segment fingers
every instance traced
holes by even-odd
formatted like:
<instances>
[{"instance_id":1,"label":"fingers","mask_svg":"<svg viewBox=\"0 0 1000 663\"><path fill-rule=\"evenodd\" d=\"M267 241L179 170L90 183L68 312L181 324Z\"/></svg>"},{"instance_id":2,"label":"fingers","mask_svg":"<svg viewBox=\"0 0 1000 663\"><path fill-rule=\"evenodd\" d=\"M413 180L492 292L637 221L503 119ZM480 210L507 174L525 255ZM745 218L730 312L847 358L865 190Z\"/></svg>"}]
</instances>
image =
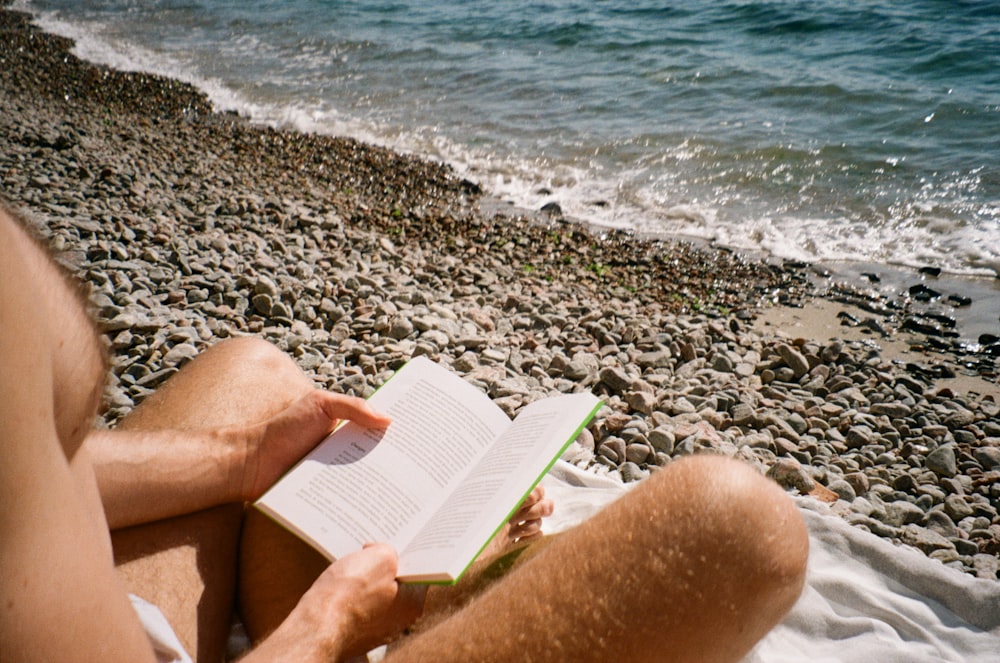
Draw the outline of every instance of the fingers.
<instances>
[{"instance_id":1,"label":"fingers","mask_svg":"<svg viewBox=\"0 0 1000 663\"><path fill-rule=\"evenodd\" d=\"M320 399L319 404L330 421L349 420L366 427L384 427L390 424L391 420L388 416L375 412L364 399L356 397L322 391L317 391L316 398Z\"/></svg>"},{"instance_id":2,"label":"fingers","mask_svg":"<svg viewBox=\"0 0 1000 663\"><path fill-rule=\"evenodd\" d=\"M536 485L528 496L521 505L523 506L532 504L538 502L544 498L545 494L544 486L540 485Z\"/></svg>"},{"instance_id":3,"label":"fingers","mask_svg":"<svg viewBox=\"0 0 1000 663\"><path fill-rule=\"evenodd\" d=\"M510 520L511 523L516 523L524 521L540 520L546 517L551 516L554 510L554 501L546 499L527 507L523 506L514 514Z\"/></svg>"},{"instance_id":4,"label":"fingers","mask_svg":"<svg viewBox=\"0 0 1000 663\"><path fill-rule=\"evenodd\" d=\"M529 495L510 519L511 524L515 524L523 521L538 520L545 517L551 516L554 510L554 502L550 499L545 498L544 488L538 485Z\"/></svg>"},{"instance_id":5,"label":"fingers","mask_svg":"<svg viewBox=\"0 0 1000 663\"><path fill-rule=\"evenodd\" d=\"M392 546L386 543L376 542L370 542L363 545L362 550L366 551L364 556L371 560L374 564L380 567L390 567L394 571L398 564L398 554Z\"/></svg>"},{"instance_id":6,"label":"fingers","mask_svg":"<svg viewBox=\"0 0 1000 663\"><path fill-rule=\"evenodd\" d=\"M337 559L317 579L299 604L307 606L302 610L306 616L318 614L324 623L320 624L324 631L339 634L339 654L337 660L350 659L394 638L420 616L423 606L423 592L403 587L396 579L398 568L398 555L393 547L384 543L368 543L361 549Z\"/></svg>"},{"instance_id":7,"label":"fingers","mask_svg":"<svg viewBox=\"0 0 1000 663\"><path fill-rule=\"evenodd\" d=\"M327 570L329 574L346 578L362 579L367 583L377 586L381 584L394 584L398 565L398 555L394 548L385 543L369 543L364 546L362 550L356 551L342 557L335 561Z\"/></svg>"},{"instance_id":8,"label":"fingers","mask_svg":"<svg viewBox=\"0 0 1000 663\"><path fill-rule=\"evenodd\" d=\"M351 554L344 558L355 556L359 558L366 558L367 563L380 571L391 574L392 580L396 583L395 579L399 560L397 551L389 544L380 542L376 543L372 542L363 545L362 550ZM422 604L424 594L427 586L402 584L398 587L401 597L408 601L418 601Z\"/></svg>"},{"instance_id":9,"label":"fingers","mask_svg":"<svg viewBox=\"0 0 1000 663\"><path fill-rule=\"evenodd\" d=\"M541 536L542 532L542 524L541 520L533 520L517 523L512 523L509 535L512 540L519 541L526 541Z\"/></svg>"},{"instance_id":10,"label":"fingers","mask_svg":"<svg viewBox=\"0 0 1000 663\"><path fill-rule=\"evenodd\" d=\"M509 520L510 529L508 535L512 540L521 542L531 540L542 536L542 518L552 515L554 508L553 500L545 498L545 492L543 486L536 486Z\"/></svg>"},{"instance_id":11,"label":"fingers","mask_svg":"<svg viewBox=\"0 0 1000 663\"><path fill-rule=\"evenodd\" d=\"M388 603L394 599L398 591L398 584L395 580L398 568L398 554L392 546L384 543L368 543L361 549L336 560L328 569L331 575L340 578L345 587L352 586L356 601L363 596L370 600L376 600Z\"/></svg>"}]
</instances>

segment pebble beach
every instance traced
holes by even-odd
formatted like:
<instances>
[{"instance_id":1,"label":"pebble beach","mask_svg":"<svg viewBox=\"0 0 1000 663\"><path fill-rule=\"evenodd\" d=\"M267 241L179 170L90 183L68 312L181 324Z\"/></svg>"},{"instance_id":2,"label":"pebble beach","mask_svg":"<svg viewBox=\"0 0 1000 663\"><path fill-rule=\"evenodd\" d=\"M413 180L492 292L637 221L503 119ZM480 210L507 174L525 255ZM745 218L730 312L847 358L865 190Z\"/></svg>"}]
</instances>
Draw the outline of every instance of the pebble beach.
<instances>
[{"instance_id":1,"label":"pebble beach","mask_svg":"<svg viewBox=\"0 0 1000 663\"><path fill-rule=\"evenodd\" d=\"M70 40L38 31L24 13L0 6L0 196L29 220L63 265L87 285L92 311L112 357L102 424L113 425L206 346L226 338L253 333L287 351L320 387L366 397L409 358L426 354L482 388L511 415L538 397L590 389L606 404L564 457L575 464L637 482L686 453L722 453L751 463L793 493L808 495L851 523L971 575L996 580L1000 571L1000 414L996 385L997 340L987 337L973 356L938 340L949 323L927 311L901 316L921 302L870 297L858 289L817 285L817 270L683 241L648 240L568 223L554 207L528 214L508 207L444 165L352 140L257 126L236 115L215 113L203 93L182 82L87 64L70 53ZM812 337L760 322L782 305L807 316L815 300L832 307L845 327ZM879 341L896 332L888 318L907 331L924 333L902 358L884 353ZM941 381L964 373L975 378L958 386Z\"/></svg>"}]
</instances>

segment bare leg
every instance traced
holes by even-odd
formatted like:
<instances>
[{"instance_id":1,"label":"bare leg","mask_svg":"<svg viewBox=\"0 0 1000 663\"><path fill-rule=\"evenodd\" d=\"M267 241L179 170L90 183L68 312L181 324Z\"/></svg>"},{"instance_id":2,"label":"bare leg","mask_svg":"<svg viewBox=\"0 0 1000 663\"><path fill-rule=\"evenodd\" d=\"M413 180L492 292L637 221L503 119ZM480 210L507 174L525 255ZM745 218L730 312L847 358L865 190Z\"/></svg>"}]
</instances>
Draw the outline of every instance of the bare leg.
<instances>
[{"instance_id":1,"label":"bare leg","mask_svg":"<svg viewBox=\"0 0 1000 663\"><path fill-rule=\"evenodd\" d=\"M249 634L255 642L269 635L287 617L303 595L327 566L329 562L309 545L254 509L246 513L240 548L240 577L238 586L240 613ZM545 497L542 488L536 488L492 541L476 564L463 577L463 581L457 587L434 587L427 595L425 618L439 612L450 612L506 569L506 564L497 561L506 553L541 537L541 519L552 513L553 502Z\"/></svg>"},{"instance_id":2,"label":"bare leg","mask_svg":"<svg viewBox=\"0 0 1000 663\"><path fill-rule=\"evenodd\" d=\"M809 541L796 508L778 487L744 464L714 456L695 456L669 466L586 523L558 538L453 616L405 642L389 657L396 661L452 661L687 661L703 663L739 660L794 605L803 583Z\"/></svg>"},{"instance_id":3,"label":"bare leg","mask_svg":"<svg viewBox=\"0 0 1000 663\"><path fill-rule=\"evenodd\" d=\"M310 546L275 523L253 507L246 512L239 551L238 609L252 642L260 641L281 624L315 580L330 563Z\"/></svg>"},{"instance_id":4,"label":"bare leg","mask_svg":"<svg viewBox=\"0 0 1000 663\"><path fill-rule=\"evenodd\" d=\"M262 421L272 416L315 387L309 379L288 356L266 341L253 337L242 337L218 343L199 355L119 423L119 427L125 430L155 430L159 429L190 430L221 426L245 424Z\"/></svg>"},{"instance_id":5,"label":"bare leg","mask_svg":"<svg viewBox=\"0 0 1000 663\"><path fill-rule=\"evenodd\" d=\"M129 591L159 606L189 652L199 661L221 661L233 611L238 541L244 506L235 504L111 533L117 569ZM219 343L193 360L118 425L123 430L194 429L260 422L277 413L314 387L291 359L266 342L248 337Z\"/></svg>"}]
</instances>

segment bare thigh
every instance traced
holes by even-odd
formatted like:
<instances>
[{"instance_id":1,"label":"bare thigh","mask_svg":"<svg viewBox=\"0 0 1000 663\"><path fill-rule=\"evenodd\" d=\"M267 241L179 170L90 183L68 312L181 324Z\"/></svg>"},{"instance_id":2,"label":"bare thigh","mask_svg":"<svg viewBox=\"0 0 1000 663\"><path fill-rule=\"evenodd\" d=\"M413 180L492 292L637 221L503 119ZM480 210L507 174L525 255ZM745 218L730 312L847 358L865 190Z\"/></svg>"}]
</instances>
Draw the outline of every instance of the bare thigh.
<instances>
[{"instance_id":1,"label":"bare thigh","mask_svg":"<svg viewBox=\"0 0 1000 663\"><path fill-rule=\"evenodd\" d=\"M740 462L708 455L677 462L587 522L557 537L546 537L522 550L512 565L487 561L472 570L459 586L429 591L425 615L411 636L392 649L390 659L405 661L609 661L737 661L790 609L802 588L808 545L804 525L793 504L775 484ZM248 519L241 551L241 598L260 610L243 613L254 637L262 637L281 622L326 563L314 551L262 516L255 525Z\"/></svg>"},{"instance_id":2,"label":"bare thigh","mask_svg":"<svg viewBox=\"0 0 1000 663\"><path fill-rule=\"evenodd\" d=\"M237 551L244 508L242 504L231 504L188 515L112 532L116 566L129 591L159 606L185 646L200 661L222 661L226 639L232 619L237 572ZM266 342L248 337L219 343L194 359L119 424L121 430L188 430L258 422L275 415L314 386L291 359Z\"/></svg>"},{"instance_id":3,"label":"bare thigh","mask_svg":"<svg viewBox=\"0 0 1000 663\"><path fill-rule=\"evenodd\" d=\"M330 563L308 544L255 509L248 509L241 536L238 593L239 611L249 634L254 643L264 639L286 619L301 597ZM410 632L422 631L460 609L491 585L559 537L548 536L502 547L497 552L484 555L471 566L455 586L431 586L426 593L422 617Z\"/></svg>"},{"instance_id":4,"label":"bare thigh","mask_svg":"<svg viewBox=\"0 0 1000 663\"><path fill-rule=\"evenodd\" d=\"M780 488L744 464L717 456L696 456L672 464L586 522L568 532L492 586L485 593L427 631L406 640L388 658L395 661L441 663L452 661L499 662L517 660L539 662L627 660L703 663L737 662L794 605L804 581L808 541L801 515Z\"/></svg>"}]
</instances>

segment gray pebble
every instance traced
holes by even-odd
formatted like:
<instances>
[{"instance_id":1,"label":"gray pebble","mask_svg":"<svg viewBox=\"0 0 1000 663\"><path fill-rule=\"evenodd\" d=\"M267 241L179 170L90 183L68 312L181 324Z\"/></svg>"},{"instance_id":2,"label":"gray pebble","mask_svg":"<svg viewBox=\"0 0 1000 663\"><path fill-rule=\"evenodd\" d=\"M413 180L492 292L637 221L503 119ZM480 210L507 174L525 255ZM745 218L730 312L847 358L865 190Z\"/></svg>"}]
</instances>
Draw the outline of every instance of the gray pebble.
<instances>
[{"instance_id":1,"label":"gray pebble","mask_svg":"<svg viewBox=\"0 0 1000 663\"><path fill-rule=\"evenodd\" d=\"M937 475L944 477L954 477L957 473L957 461L953 445L943 445L928 454L926 458L926 466Z\"/></svg>"},{"instance_id":2,"label":"gray pebble","mask_svg":"<svg viewBox=\"0 0 1000 663\"><path fill-rule=\"evenodd\" d=\"M606 405L577 445L578 462L636 480L686 454L709 452L734 455L767 471L787 488L807 493L819 481L848 503L854 522L880 536L910 541L930 556L987 578L997 572L981 551L1000 549L1000 532L995 532L1000 486L981 477L1000 468L1000 407L990 398L944 392L860 342L836 341L822 344L753 331L745 324L762 291L801 295L804 287L794 273L685 245L588 236L576 226L535 226L529 220L484 218L462 184L443 166L349 141L256 127L213 112L196 92L176 81L157 93L157 77L147 77L140 88L116 87L115 112L82 97L58 109L33 90L4 89L0 97L0 135L34 135L64 147L49 150L11 140L0 156L5 196L37 218L41 234L63 253L63 263L92 287L94 313L114 355L105 418L111 426L206 345L231 336L256 334L287 350L318 386L365 397L411 356L423 354L452 367L513 415L534 398L588 389L603 397ZM696 298L710 290L720 305L687 312L657 294L662 283ZM85 80L85 65L57 57L58 67L36 80ZM610 263L607 254L636 267L613 271L615 285L586 266ZM230 154L235 143L245 150L244 159L204 161L203 154ZM155 125L126 101L141 90L134 103L163 113ZM353 182L351 194L331 182ZM44 39L30 48L58 48ZM80 194L99 184L100 195ZM291 154L302 169L289 170Z\"/></svg>"}]
</instances>

